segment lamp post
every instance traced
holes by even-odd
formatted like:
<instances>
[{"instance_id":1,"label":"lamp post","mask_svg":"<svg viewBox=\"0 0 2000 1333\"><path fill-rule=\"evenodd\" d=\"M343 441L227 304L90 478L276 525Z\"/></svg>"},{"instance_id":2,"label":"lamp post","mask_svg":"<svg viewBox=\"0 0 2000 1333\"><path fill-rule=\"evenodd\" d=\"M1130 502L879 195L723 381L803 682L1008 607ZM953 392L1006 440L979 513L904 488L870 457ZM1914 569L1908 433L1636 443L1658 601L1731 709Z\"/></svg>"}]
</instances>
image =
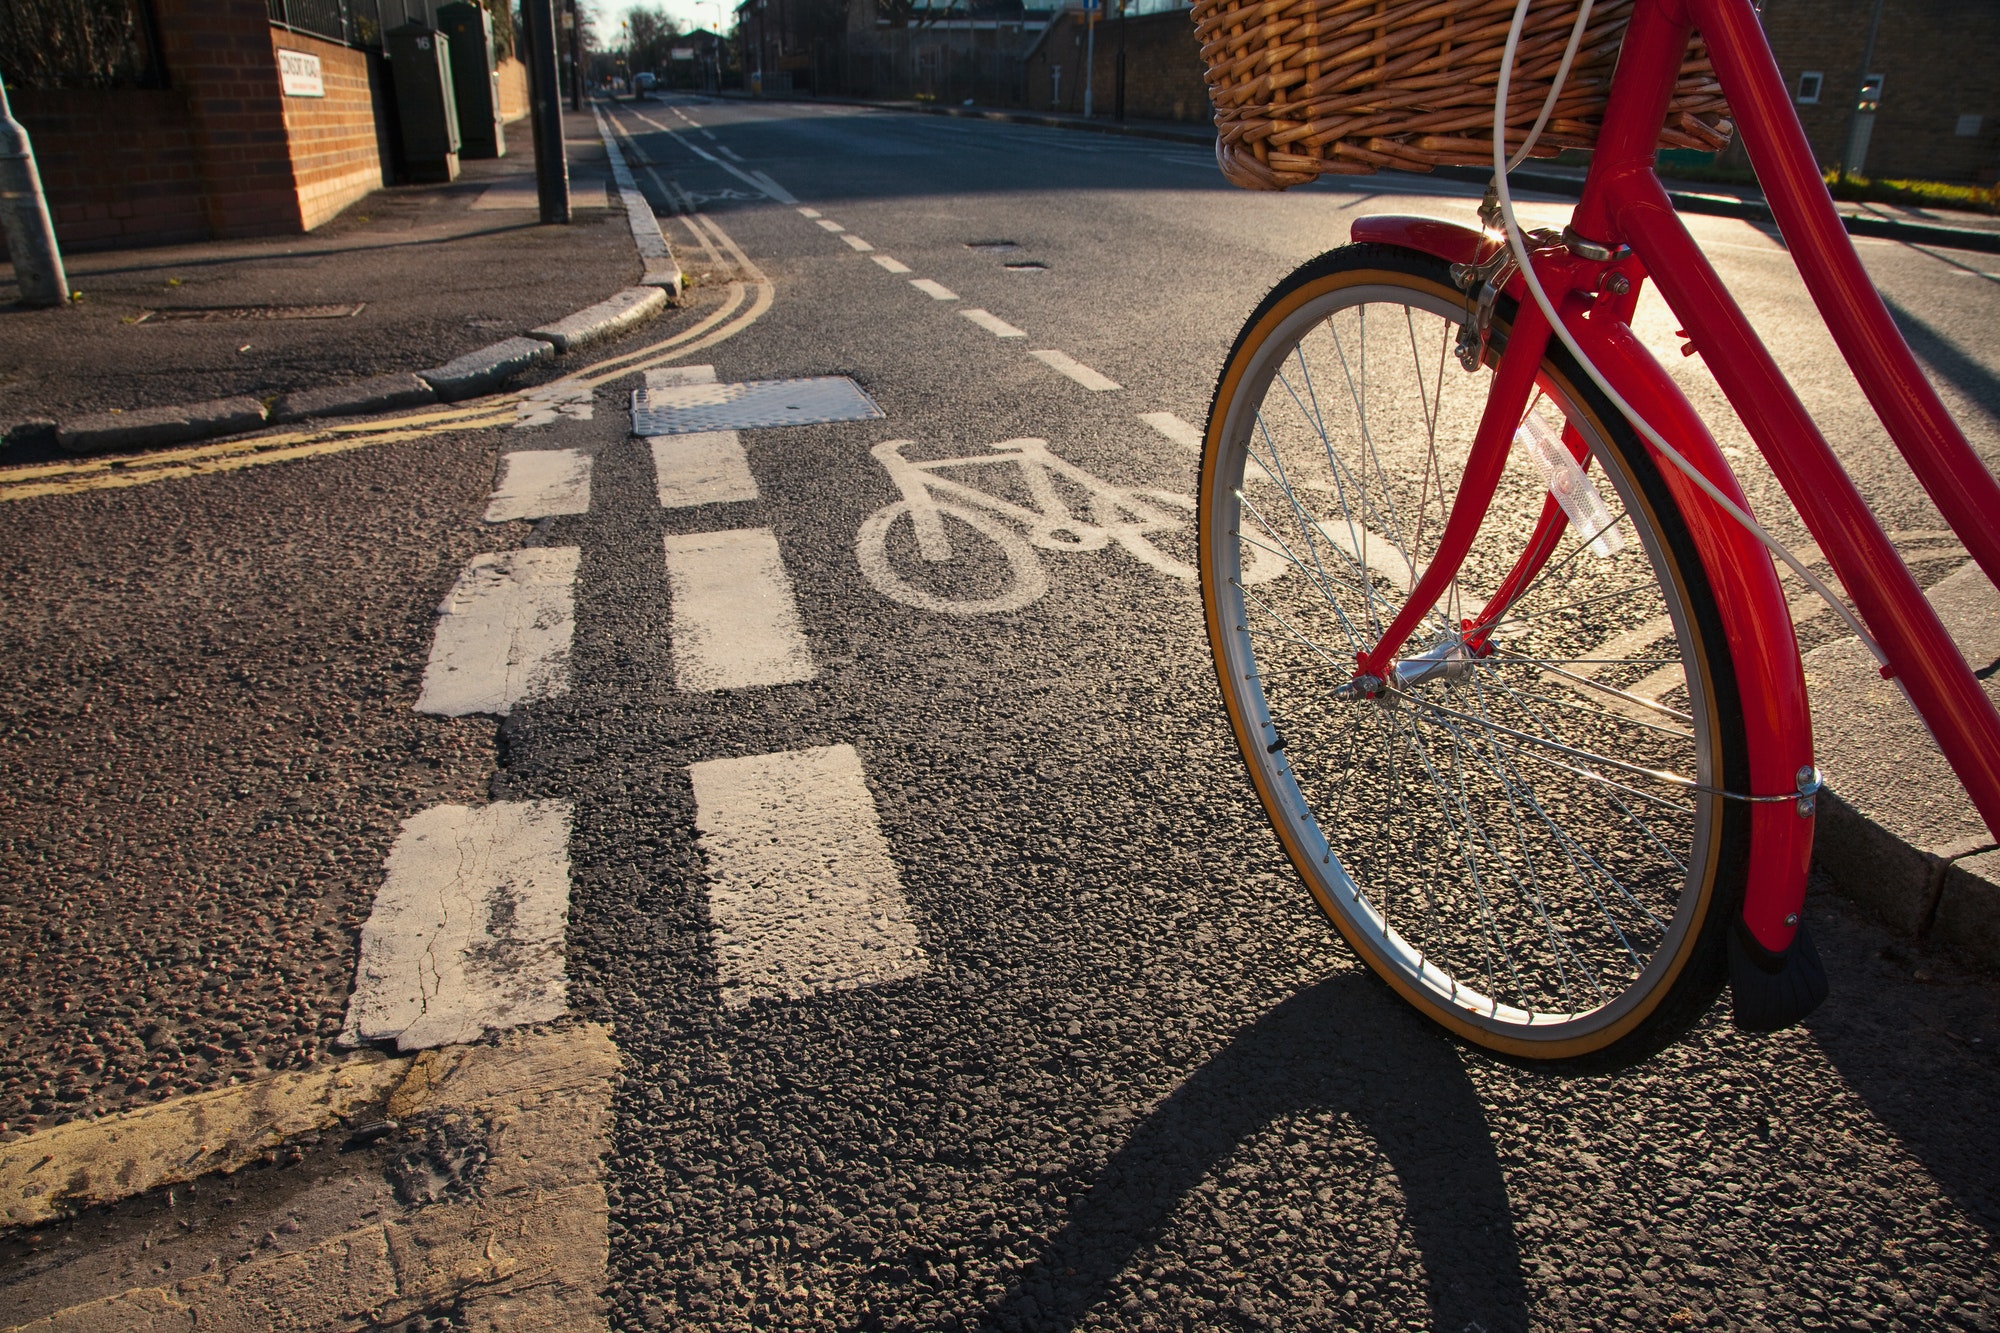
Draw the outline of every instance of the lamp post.
<instances>
[{"instance_id":1,"label":"lamp post","mask_svg":"<svg viewBox=\"0 0 2000 1333\"><path fill-rule=\"evenodd\" d=\"M1856 133L1862 114L1869 116L1868 124L1871 129L1876 103L1870 96L1879 97L1879 90L1870 89L1870 67L1873 63L1875 46L1885 0L1875 0L1863 52L1861 68L1849 106L1836 179L1838 183L1845 183L1850 169L1859 170L1860 163L1855 161Z\"/></svg>"},{"instance_id":2,"label":"lamp post","mask_svg":"<svg viewBox=\"0 0 2000 1333\"><path fill-rule=\"evenodd\" d=\"M33 306L60 306L70 300L67 279L28 134L11 116L3 83L0 83L0 214L23 303Z\"/></svg>"}]
</instances>

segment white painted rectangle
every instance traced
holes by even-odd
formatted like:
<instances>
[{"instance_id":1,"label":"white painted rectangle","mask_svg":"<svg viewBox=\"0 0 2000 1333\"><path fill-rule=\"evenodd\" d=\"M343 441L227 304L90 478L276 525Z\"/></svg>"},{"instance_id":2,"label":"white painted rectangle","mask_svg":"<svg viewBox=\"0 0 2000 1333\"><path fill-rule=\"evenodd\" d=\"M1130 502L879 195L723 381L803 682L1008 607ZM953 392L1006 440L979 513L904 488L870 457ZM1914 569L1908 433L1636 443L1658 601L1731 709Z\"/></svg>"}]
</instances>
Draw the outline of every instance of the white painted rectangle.
<instances>
[{"instance_id":1,"label":"white painted rectangle","mask_svg":"<svg viewBox=\"0 0 2000 1333\"><path fill-rule=\"evenodd\" d=\"M874 248L870 243L855 235L849 233L841 235L841 239L853 250L864 253L871 252Z\"/></svg>"},{"instance_id":2,"label":"white painted rectangle","mask_svg":"<svg viewBox=\"0 0 2000 1333\"><path fill-rule=\"evenodd\" d=\"M592 457L580 449L555 450L510 452L502 456L502 476L489 501L484 520L491 523L589 512Z\"/></svg>"},{"instance_id":3,"label":"white painted rectangle","mask_svg":"<svg viewBox=\"0 0 2000 1333\"><path fill-rule=\"evenodd\" d=\"M958 299L957 294L936 281L928 278L910 279L913 287L939 301L952 301Z\"/></svg>"},{"instance_id":4,"label":"white painted rectangle","mask_svg":"<svg viewBox=\"0 0 2000 1333\"><path fill-rule=\"evenodd\" d=\"M507 715L515 704L553 697L567 691L569 655L573 634L573 586L580 557L578 547L549 547L479 555L471 560L442 605L416 711L449 716L480 714Z\"/></svg>"},{"instance_id":5,"label":"white painted rectangle","mask_svg":"<svg viewBox=\"0 0 2000 1333\"><path fill-rule=\"evenodd\" d=\"M360 937L359 960L343 1038L349 1044L394 1040L404 1051L476 1041L492 1031L555 1019L566 1012L565 938L570 889L568 853L572 808L564 801L435 806L405 821L385 863L385 876Z\"/></svg>"},{"instance_id":6,"label":"white painted rectangle","mask_svg":"<svg viewBox=\"0 0 2000 1333\"><path fill-rule=\"evenodd\" d=\"M1093 369L1077 361L1058 349L1032 350L1031 355L1088 390L1098 392L1119 390L1121 386Z\"/></svg>"},{"instance_id":7,"label":"white painted rectangle","mask_svg":"<svg viewBox=\"0 0 2000 1333\"><path fill-rule=\"evenodd\" d=\"M980 327L1000 338L1026 338L1025 332L985 310L976 308L962 309L959 313Z\"/></svg>"},{"instance_id":8,"label":"white painted rectangle","mask_svg":"<svg viewBox=\"0 0 2000 1333\"><path fill-rule=\"evenodd\" d=\"M277 52L281 82L282 95L290 97L324 98L325 94L321 61L318 56L305 52L280 48Z\"/></svg>"},{"instance_id":9,"label":"white painted rectangle","mask_svg":"<svg viewBox=\"0 0 2000 1333\"><path fill-rule=\"evenodd\" d=\"M650 389L668 389L697 384L711 384L717 382L716 370L712 365L688 365L649 370L644 373L646 386Z\"/></svg>"},{"instance_id":10,"label":"white painted rectangle","mask_svg":"<svg viewBox=\"0 0 2000 1333\"><path fill-rule=\"evenodd\" d=\"M910 267L888 255L877 253L872 256L873 262L893 274L906 274L912 271Z\"/></svg>"},{"instance_id":11,"label":"white painted rectangle","mask_svg":"<svg viewBox=\"0 0 2000 1333\"><path fill-rule=\"evenodd\" d=\"M672 605L672 639L678 687L691 692L794 683L811 679L816 673L799 620L792 584L785 570L774 533L768 529L739 529L683 535L668 534L664 539Z\"/></svg>"},{"instance_id":12,"label":"white painted rectangle","mask_svg":"<svg viewBox=\"0 0 2000 1333\"><path fill-rule=\"evenodd\" d=\"M738 1009L759 998L792 999L922 975L929 967L855 749L841 745L699 763L689 769L696 805L696 824L707 868L709 916L724 1006Z\"/></svg>"},{"instance_id":13,"label":"white painted rectangle","mask_svg":"<svg viewBox=\"0 0 2000 1333\"><path fill-rule=\"evenodd\" d=\"M662 508L754 500L759 496L738 431L729 430L649 438L656 477L657 497Z\"/></svg>"},{"instance_id":14,"label":"white painted rectangle","mask_svg":"<svg viewBox=\"0 0 2000 1333\"><path fill-rule=\"evenodd\" d=\"M800 207L797 211L803 216L810 219L817 219L822 216L818 210L808 207Z\"/></svg>"},{"instance_id":15,"label":"white painted rectangle","mask_svg":"<svg viewBox=\"0 0 2000 1333\"><path fill-rule=\"evenodd\" d=\"M817 220L816 225L825 230L832 233L840 233L846 231L842 225L830 219L821 218Z\"/></svg>"},{"instance_id":16,"label":"white painted rectangle","mask_svg":"<svg viewBox=\"0 0 2000 1333\"><path fill-rule=\"evenodd\" d=\"M1203 434L1197 427L1170 412L1153 412L1140 414L1139 419L1171 442L1198 452L1203 449Z\"/></svg>"}]
</instances>

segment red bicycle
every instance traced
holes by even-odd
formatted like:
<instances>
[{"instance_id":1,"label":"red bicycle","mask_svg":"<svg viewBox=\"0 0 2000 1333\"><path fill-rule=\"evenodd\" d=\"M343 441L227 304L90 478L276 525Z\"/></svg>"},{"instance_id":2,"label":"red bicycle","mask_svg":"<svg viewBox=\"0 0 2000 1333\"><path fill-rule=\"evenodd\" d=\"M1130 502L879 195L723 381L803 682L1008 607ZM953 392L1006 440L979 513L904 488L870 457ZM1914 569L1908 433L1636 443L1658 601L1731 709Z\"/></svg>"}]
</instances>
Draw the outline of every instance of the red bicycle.
<instances>
[{"instance_id":1,"label":"red bicycle","mask_svg":"<svg viewBox=\"0 0 2000 1333\"><path fill-rule=\"evenodd\" d=\"M1803 673L1774 554L1833 601L1915 704L1990 827L2000 832L2000 720L1850 479L1676 214L1654 171L1654 151L1692 69L1697 30L1783 235L1846 360L1927 492L1988 577L2000 582L2000 490L1937 399L1864 272L1825 189L1749 0L1637 0L1613 35L1593 160L1567 229L1522 233L1504 179L1547 125L1580 134L1562 92L1589 15L1576 17L1560 67L1542 58L1528 128L1509 87L1524 30L1569 31L1576 0L1506 0L1512 16L1495 81L1478 88L1496 176L1480 229L1418 217L1371 217L1272 291L1252 315L1220 373L1199 483L1200 566L1211 645L1229 715L1260 797L1290 858L1326 914L1369 966L1422 1012L1468 1041L1521 1059L1601 1061L1639 1056L1682 1032L1730 983L1737 1026L1768 1031L1796 1022L1825 996L1825 977L1802 918L1818 781ZM1759 526L1709 430L1629 327L1642 282L1656 282L1853 600L1851 612ZM1349 102L1224 143L1264 185L1308 178ZM1197 6L1213 72L1231 60L1265 82L1266 103L1356 77L1307 66L1292 84L1255 63ZM1346 160L1323 151L1317 170L1396 164L1410 138L1368 137L1376 103L1354 103ZM1361 51L1407 84L1437 68L1380 42ZM1426 146L1463 152L1463 131L1431 121ZM1256 583L1241 576L1251 559L1284 561L1285 577ZM1391 7L1323 0L1376 21ZM1435 22L1440 6L1410 5L1406 22ZM1325 27L1284 35L1296 53Z\"/></svg>"}]
</instances>

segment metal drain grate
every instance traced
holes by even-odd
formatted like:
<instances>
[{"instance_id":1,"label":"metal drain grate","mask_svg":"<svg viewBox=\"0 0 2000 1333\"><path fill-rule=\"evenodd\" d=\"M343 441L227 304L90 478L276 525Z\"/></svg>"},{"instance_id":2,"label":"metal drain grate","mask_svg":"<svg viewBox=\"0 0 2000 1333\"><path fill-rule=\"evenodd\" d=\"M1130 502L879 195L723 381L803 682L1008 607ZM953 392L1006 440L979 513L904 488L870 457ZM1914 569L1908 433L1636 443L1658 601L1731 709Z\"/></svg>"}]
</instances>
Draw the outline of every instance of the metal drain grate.
<instances>
[{"instance_id":1,"label":"metal drain grate","mask_svg":"<svg viewBox=\"0 0 2000 1333\"><path fill-rule=\"evenodd\" d=\"M132 322L206 322L270 320L328 319L352 317L365 308L365 303L342 304L238 306L222 307L182 307L143 311Z\"/></svg>"},{"instance_id":2,"label":"metal drain grate","mask_svg":"<svg viewBox=\"0 0 2000 1333\"><path fill-rule=\"evenodd\" d=\"M884 412L847 376L824 377L731 383L694 384L634 391L632 404L633 434L641 436L665 436L709 431L750 429L884 418Z\"/></svg>"}]
</instances>

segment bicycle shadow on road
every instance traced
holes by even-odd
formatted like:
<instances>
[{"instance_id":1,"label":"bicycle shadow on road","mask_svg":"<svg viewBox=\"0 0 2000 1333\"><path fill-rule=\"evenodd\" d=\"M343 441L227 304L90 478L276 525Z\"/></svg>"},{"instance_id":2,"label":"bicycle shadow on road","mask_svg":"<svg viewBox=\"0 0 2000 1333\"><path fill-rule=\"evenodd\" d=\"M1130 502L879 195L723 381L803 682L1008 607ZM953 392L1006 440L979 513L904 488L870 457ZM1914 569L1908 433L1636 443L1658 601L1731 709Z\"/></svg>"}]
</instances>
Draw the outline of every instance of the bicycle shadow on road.
<instances>
[{"instance_id":1,"label":"bicycle shadow on road","mask_svg":"<svg viewBox=\"0 0 2000 1333\"><path fill-rule=\"evenodd\" d=\"M1109 1294L1121 1271L1166 1233L1194 1189L1273 1121L1305 1111L1342 1113L1370 1137L1405 1199L1404 1233L1421 1262L1432 1327L1454 1333L1471 1325L1498 1333L1527 1327L1527 1301L1504 1178L1482 1106L1455 1048L1369 975L1356 971L1329 979L1281 1003L1218 1052L1135 1127L1086 1194L1071 1205L1066 1223L977 1327L992 1330L1069 1330ZM1356 1255L1355 1266L1381 1267L1383 1257Z\"/></svg>"}]
</instances>

